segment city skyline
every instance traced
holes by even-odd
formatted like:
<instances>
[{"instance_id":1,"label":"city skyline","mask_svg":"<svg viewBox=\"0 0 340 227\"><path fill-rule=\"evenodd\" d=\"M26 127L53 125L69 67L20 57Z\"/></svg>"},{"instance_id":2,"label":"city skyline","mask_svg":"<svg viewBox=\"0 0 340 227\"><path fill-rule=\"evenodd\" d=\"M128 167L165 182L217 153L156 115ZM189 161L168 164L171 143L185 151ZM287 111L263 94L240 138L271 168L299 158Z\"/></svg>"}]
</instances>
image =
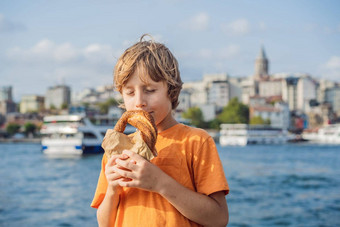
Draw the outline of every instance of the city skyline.
<instances>
[{"instance_id":1,"label":"city skyline","mask_svg":"<svg viewBox=\"0 0 340 227\"><path fill-rule=\"evenodd\" d=\"M225 1L219 4L200 1L188 1L169 0L165 1L131 1L127 2L105 1L98 3L88 1L28 2L22 1L0 2L0 86L13 86L14 101L19 101L22 95L31 94L45 95L47 88L63 82L71 87L74 92L85 88L112 84L112 72L116 60L127 47L138 40L142 34L149 33L158 41L165 43L178 59L183 82L200 80L205 73L226 73L234 77L253 75L255 59L263 45L269 62L269 73L306 73L316 78L340 81L340 19L340 3L336 1L251 1Z\"/></svg>"}]
</instances>

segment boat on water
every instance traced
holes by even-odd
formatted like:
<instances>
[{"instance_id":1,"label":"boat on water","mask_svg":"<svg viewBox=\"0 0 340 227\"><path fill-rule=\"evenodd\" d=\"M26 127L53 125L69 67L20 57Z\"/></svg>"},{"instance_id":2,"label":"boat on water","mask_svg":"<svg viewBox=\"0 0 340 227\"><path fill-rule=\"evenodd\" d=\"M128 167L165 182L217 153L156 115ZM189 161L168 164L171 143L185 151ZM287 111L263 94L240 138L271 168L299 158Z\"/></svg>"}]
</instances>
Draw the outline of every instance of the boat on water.
<instances>
[{"instance_id":1,"label":"boat on water","mask_svg":"<svg viewBox=\"0 0 340 227\"><path fill-rule=\"evenodd\" d=\"M219 142L221 146L244 146L252 144L281 144L286 143L294 137L288 133L288 131L281 128L276 128L265 125L258 125L236 124L221 124L220 127L221 128L220 133Z\"/></svg>"},{"instance_id":2,"label":"boat on water","mask_svg":"<svg viewBox=\"0 0 340 227\"><path fill-rule=\"evenodd\" d=\"M117 119L106 117L108 116L97 116L93 118L86 117L85 115L78 115L57 115L44 117L44 121L40 131L42 135L41 145L43 153L49 155L80 155L90 153L94 154L103 152L103 148L101 146L102 141L106 133L107 129L112 129L116 123ZM135 132L135 128L129 125L128 125L124 133L129 134Z\"/></svg>"},{"instance_id":3,"label":"boat on water","mask_svg":"<svg viewBox=\"0 0 340 227\"><path fill-rule=\"evenodd\" d=\"M331 124L322 127L316 130L311 131L307 130L305 130L302 134L302 138L308 141L312 142L330 144L340 144L340 124Z\"/></svg>"}]
</instances>

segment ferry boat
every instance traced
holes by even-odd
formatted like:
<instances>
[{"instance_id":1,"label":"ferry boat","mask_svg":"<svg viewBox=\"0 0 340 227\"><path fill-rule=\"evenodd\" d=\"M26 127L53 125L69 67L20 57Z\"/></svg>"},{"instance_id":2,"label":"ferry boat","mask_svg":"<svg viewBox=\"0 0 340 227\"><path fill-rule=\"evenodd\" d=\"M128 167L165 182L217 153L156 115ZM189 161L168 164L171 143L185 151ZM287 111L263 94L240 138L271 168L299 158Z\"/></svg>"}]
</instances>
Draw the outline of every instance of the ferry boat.
<instances>
[{"instance_id":1,"label":"ferry boat","mask_svg":"<svg viewBox=\"0 0 340 227\"><path fill-rule=\"evenodd\" d=\"M42 135L41 145L43 153L49 155L80 155L88 153L102 153L103 151L101 144L107 130L113 128L117 120L106 116L98 116L94 118L89 118L84 115L56 115L52 116L48 116L44 117L44 121L40 131ZM136 129L128 124L124 133L129 134L134 132Z\"/></svg>"},{"instance_id":2,"label":"ferry boat","mask_svg":"<svg viewBox=\"0 0 340 227\"><path fill-rule=\"evenodd\" d=\"M235 145L236 146L245 146L251 144L280 144L288 142L293 137L289 135L288 130L284 130L280 128L274 128L269 126L261 125L234 124L221 124L220 127L221 127L219 141L220 145L223 146Z\"/></svg>"},{"instance_id":3,"label":"ferry boat","mask_svg":"<svg viewBox=\"0 0 340 227\"><path fill-rule=\"evenodd\" d=\"M307 130L302 133L302 138L311 142L323 143L328 144L340 144L340 124L330 124L332 125L327 125L320 128L314 131L309 132Z\"/></svg>"}]
</instances>

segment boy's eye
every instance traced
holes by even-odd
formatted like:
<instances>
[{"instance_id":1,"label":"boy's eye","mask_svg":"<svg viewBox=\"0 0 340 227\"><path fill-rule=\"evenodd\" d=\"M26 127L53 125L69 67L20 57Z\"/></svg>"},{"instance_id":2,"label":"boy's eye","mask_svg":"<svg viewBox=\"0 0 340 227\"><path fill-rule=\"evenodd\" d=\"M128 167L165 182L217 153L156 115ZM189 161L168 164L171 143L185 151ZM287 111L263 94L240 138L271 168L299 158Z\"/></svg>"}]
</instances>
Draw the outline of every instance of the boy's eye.
<instances>
[{"instance_id":1,"label":"boy's eye","mask_svg":"<svg viewBox=\"0 0 340 227\"><path fill-rule=\"evenodd\" d=\"M134 91L126 91L126 94L129 95L133 95L134 93Z\"/></svg>"},{"instance_id":2,"label":"boy's eye","mask_svg":"<svg viewBox=\"0 0 340 227\"><path fill-rule=\"evenodd\" d=\"M146 89L145 91L148 93L152 93L156 91L156 89Z\"/></svg>"}]
</instances>

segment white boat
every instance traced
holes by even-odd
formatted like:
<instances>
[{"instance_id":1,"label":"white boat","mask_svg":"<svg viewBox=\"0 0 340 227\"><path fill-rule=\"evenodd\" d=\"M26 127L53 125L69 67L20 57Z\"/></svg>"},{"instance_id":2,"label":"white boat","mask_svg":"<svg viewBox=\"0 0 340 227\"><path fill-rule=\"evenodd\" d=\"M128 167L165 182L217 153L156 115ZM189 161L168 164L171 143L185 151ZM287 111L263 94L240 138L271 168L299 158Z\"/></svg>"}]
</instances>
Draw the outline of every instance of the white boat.
<instances>
[{"instance_id":1,"label":"white boat","mask_svg":"<svg viewBox=\"0 0 340 227\"><path fill-rule=\"evenodd\" d=\"M289 140L293 138L287 131L280 128L274 128L269 126L261 125L234 124L221 124L220 127L221 127L219 141L220 145L225 146L233 145L238 146L245 146L251 144L280 144L288 142Z\"/></svg>"},{"instance_id":2,"label":"white boat","mask_svg":"<svg viewBox=\"0 0 340 227\"><path fill-rule=\"evenodd\" d=\"M340 124L330 124L332 125L327 125L322 127L315 131L310 132L306 131L305 130L302 134L302 138L309 141L313 142L329 144L340 144Z\"/></svg>"},{"instance_id":3,"label":"white boat","mask_svg":"<svg viewBox=\"0 0 340 227\"><path fill-rule=\"evenodd\" d=\"M48 116L44 117L44 122L40 131L42 135L41 145L43 153L50 155L81 155L87 153L102 153L103 151L101 144L107 130L113 128L116 122L116 119L111 119L106 116L102 116L91 119L82 115L55 115L53 116ZM129 125L126 128L125 133L128 134L134 132L135 128Z\"/></svg>"}]
</instances>

